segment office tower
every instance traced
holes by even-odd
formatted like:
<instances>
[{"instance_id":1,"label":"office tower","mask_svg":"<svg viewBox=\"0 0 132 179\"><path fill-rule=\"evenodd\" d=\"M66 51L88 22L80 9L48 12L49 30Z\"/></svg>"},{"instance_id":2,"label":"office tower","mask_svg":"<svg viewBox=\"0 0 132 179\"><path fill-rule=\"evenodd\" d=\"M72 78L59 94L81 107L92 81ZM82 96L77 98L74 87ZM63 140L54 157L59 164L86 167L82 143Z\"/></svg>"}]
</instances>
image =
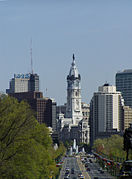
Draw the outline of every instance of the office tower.
<instances>
[{"instance_id":1,"label":"office tower","mask_svg":"<svg viewBox=\"0 0 132 179\"><path fill-rule=\"evenodd\" d=\"M48 98L44 98L42 92L22 92L20 93L10 93L9 95L13 97L14 97L20 101L24 100L24 101L28 102L28 103L31 107L31 109L36 113L34 113L36 118L40 124L44 123L48 126L46 127L52 127L53 124L52 119L52 115L55 115L53 111L52 106L53 104L52 100Z\"/></svg>"},{"instance_id":2,"label":"office tower","mask_svg":"<svg viewBox=\"0 0 132 179\"><path fill-rule=\"evenodd\" d=\"M30 74L14 74L14 78L11 79L9 85L9 89L6 90L6 93L17 93L24 92L35 91L39 91L39 76L36 74L32 74L28 73Z\"/></svg>"},{"instance_id":3,"label":"office tower","mask_svg":"<svg viewBox=\"0 0 132 179\"><path fill-rule=\"evenodd\" d=\"M123 100L121 94L121 92L117 92L115 86L111 86L108 84L104 84L104 85L99 87L98 90L98 92L95 92L93 97L91 101L90 124L90 130L91 144L93 144L93 142L96 138L103 137L107 136L108 133L109 135L115 132L115 133L120 131L122 128L122 118L123 118L122 114Z\"/></svg>"},{"instance_id":4,"label":"office tower","mask_svg":"<svg viewBox=\"0 0 132 179\"><path fill-rule=\"evenodd\" d=\"M52 127L52 100L48 98L37 98L37 119L40 123L44 123L48 126L46 127Z\"/></svg>"},{"instance_id":5,"label":"office tower","mask_svg":"<svg viewBox=\"0 0 132 179\"><path fill-rule=\"evenodd\" d=\"M57 121L56 118L57 120L56 115L56 101L54 99L50 99L52 100L52 127L53 131L57 131Z\"/></svg>"},{"instance_id":6,"label":"office tower","mask_svg":"<svg viewBox=\"0 0 132 179\"><path fill-rule=\"evenodd\" d=\"M130 123L132 123L132 108L131 108L128 106L124 106L123 109L123 118L124 116L123 125L124 123L123 128L124 132L125 130L125 129L130 127Z\"/></svg>"},{"instance_id":7,"label":"office tower","mask_svg":"<svg viewBox=\"0 0 132 179\"><path fill-rule=\"evenodd\" d=\"M129 106L132 107L132 69L128 70L125 70L121 72L116 73L116 85L117 91L120 91L121 92L124 99L124 102L125 106Z\"/></svg>"},{"instance_id":8,"label":"office tower","mask_svg":"<svg viewBox=\"0 0 132 179\"><path fill-rule=\"evenodd\" d=\"M82 116L81 103L81 84L80 86L81 77L79 73L78 72L77 68L75 64L75 58L73 53L73 59L70 70L69 75L67 77L67 96L66 113L66 118L72 118L72 124L74 125L78 125L79 121L82 120Z\"/></svg>"},{"instance_id":9,"label":"office tower","mask_svg":"<svg viewBox=\"0 0 132 179\"><path fill-rule=\"evenodd\" d=\"M39 91L39 76L36 74L30 74L29 87L29 91Z\"/></svg>"}]
</instances>

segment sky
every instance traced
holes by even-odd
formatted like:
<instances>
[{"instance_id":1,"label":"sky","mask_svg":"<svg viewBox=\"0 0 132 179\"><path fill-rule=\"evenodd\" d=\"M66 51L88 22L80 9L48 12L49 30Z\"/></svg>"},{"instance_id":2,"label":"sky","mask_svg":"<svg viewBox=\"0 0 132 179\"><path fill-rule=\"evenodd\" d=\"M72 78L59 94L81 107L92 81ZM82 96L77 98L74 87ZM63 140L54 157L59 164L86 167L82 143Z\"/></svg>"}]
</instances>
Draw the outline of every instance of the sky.
<instances>
[{"instance_id":1,"label":"sky","mask_svg":"<svg viewBox=\"0 0 132 179\"><path fill-rule=\"evenodd\" d=\"M102 86L106 81L112 85L115 85L115 76L116 72L126 69L132 69L132 0L0 0L0 91L5 92L8 87L9 89L9 80L14 77L14 73L27 73L31 72L31 55L30 57L31 40L32 38L32 47L33 71L39 75L40 79L40 89L43 93L43 95L55 99L58 105L66 103L67 91L66 93L67 85L66 78L69 72L71 66L73 53L75 54L76 64L81 77L82 97L82 102L90 103L93 93L98 90L98 86Z\"/></svg>"}]
</instances>

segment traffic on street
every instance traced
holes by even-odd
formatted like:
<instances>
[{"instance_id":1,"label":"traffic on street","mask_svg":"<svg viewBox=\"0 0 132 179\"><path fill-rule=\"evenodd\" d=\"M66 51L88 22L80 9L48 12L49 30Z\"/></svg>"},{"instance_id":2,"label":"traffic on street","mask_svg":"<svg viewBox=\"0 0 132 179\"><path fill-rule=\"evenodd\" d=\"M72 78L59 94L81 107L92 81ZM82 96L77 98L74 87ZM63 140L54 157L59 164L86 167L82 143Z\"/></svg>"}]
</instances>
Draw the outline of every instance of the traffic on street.
<instances>
[{"instance_id":1,"label":"traffic on street","mask_svg":"<svg viewBox=\"0 0 132 179\"><path fill-rule=\"evenodd\" d=\"M97 162L96 164L96 158L94 156L90 157L86 156L77 155L75 156L68 156L63 159L64 160L63 163L60 173L59 179L113 179L116 178L112 176L106 171L101 168Z\"/></svg>"},{"instance_id":2,"label":"traffic on street","mask_svg":"<svg viewBox=\"0 0 132 179\"><path fill-rule=\"evenodd\" d=\"M84 178L82 174L78 165L76 157L72 156L74 157L66 157L64 160L64 162L61 170L59 179L75 179L82 178L82 179Z\"/></svg>"}]
</instances>

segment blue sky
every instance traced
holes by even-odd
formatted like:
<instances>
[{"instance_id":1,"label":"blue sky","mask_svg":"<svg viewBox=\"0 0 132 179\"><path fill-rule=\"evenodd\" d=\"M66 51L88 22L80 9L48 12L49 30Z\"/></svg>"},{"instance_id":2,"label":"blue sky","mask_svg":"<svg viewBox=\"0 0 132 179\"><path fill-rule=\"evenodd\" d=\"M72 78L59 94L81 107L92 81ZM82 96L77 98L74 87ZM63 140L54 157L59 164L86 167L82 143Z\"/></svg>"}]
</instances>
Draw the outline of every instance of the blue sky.
<instances>
[{"instance_id":1,"label":"blue sky","mask_svg":"<svg viewBox=\"0 0 132 179\"><path fill-rule=\"evenodd\" d=\"M14 73L24 73L31 72L30 61L30 41L32 37L33 61L33 66L34 72L38 73L40 77L40 88L44 95L55 99L58 104L63 104L66 100L66 87L67 89L66 77L69 72L72 60L72 54L75 53L77 67L81 75L82 97L82 101L89 103L95 91L107 81L111 84L115 85L115 76L116 72L125 69L132 69L132 0L4 0L0 0L0 91L5 91L9 86L9 80L13 77ZM48 89L46 94L46 88Z\"/></svg>"}]
</instances>

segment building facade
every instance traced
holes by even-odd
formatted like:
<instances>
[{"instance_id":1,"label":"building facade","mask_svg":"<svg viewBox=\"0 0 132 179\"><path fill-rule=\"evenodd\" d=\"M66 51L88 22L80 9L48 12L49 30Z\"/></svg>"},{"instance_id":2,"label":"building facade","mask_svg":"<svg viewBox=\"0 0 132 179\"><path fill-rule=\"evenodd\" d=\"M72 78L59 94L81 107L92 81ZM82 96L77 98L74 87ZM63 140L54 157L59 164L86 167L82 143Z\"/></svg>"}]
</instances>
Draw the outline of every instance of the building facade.
<instances>
[{"instance_id":1,"label":"building facade","mask_svg":"<svg viewBox=\"0 0 132 179\"><path fill-rule=\"evenodd\" d=\"M34 114L36 118L40 124L45 123L47 127L51 127L54 133L55 130L56 132L56 102L52 99L43 97L43 93L42 92L38 92L32 91L34 92L29 91L31 92L12 93L9 94L9 95L16 98L19 102L23 100L27 102L31 107L31 108L34 112Z\"/></svg>"},{"instance_id":2,"label":"building facade","mask_svg":"<svg viewBox=\"0 0 132 179\"><path fill-rule=\"evenodd\" d=\"M64 105L60 105L56 107L56 116L58 119L59 113L63 113L65 118L66 118L66 102Z\"/></svg>"},{"instance_id":3,"label":"building facade","mask_svg":"<svg viewBox=\"0 0 132 179\"><path fill-rule=\"evenodd\" d=\"M123 129L125 132L125 129L129 128L131 123L132 123L132 108L131 108L128 106L124 106L123 109L123 114L124 118L123 123Z\"/></svg>"},{"instance_id":4,"label":"building facade","mask_svg":"<svg viewBox=\"0 0 132 179\"><path fill-rule=\"evenodd\" d=\"M78 124L82 118L81 100L81 84L80 86L81 77L79 73L78 72L77 68L75 64L75 58L73 53L73 59L70 70L69 75L67 77L67 96L66 113L66 118L72 118L72 124L74 125L78 125Z\"/></svg>"},{"instance_id":5,"label":"building facade","mask_svg":"<svg viewBox=\"0 0 132 179\"><path fill-rule=\"evenodd\" d=\"M89 123L88 125L89 119L89 107L86 103L82 103L81 100L81 78L80 73L79 75L75 62L75 58L73 54L73 59L70 70L69 74L67 77L67 103L64 105L60 106L59 105L57 109L58 113L58 123L57 127L59 132L60 130L60 139L65 142L67 140L72 140L76 139L77 143L83 143L81 142L88 143L89 143Z\"/></svg>"},{"instance_id":6,"label":"building facade","mask_svg":"<svg viewBox=\"0 0 132 179\"><path fill-rule=\"evenodd\" d=\"M90 105L91 109L90 114L90 142L92 146L94 140L98 138L98 137L105 136L104 134L110 134L115 133L121 131L122 127L122 123L123 117L122 113L124 102L123 104L123 99L121 95L121 92L117 92L115 86L111 86L108 84L104 84L104 85L99 87L98 90L98 92L95 92Z\"/></svg>"},{"instance_id":7,"label":"building facade","mask_svg":"<svg viewBox=\"0 0 132 179\"><path fill-rule=\"evenodd\" d=\"M39 76L37 74L33 74L27 73L29 74L14 74L14 78L11 79L9 85L9 89L6 90L6 92L7 94L12 93L28 92L31 91L39 91Z\"/></svg>"},{"instance_id":8,"label":"building facade","mask_svg":"<svg viewBox=\"0 0 132 179\"><path fill-rule=\"evenodd\" d=\"M132 69L128 69L130 70L125 70L121 72L116 73L116 78L115 76L116 80L116 85L117 91L120 91L121 92L124 99L124 102L125 106L130 106L132 109Z\"/></svg>"},{"instance_id":9,"label":"building facade","mask_svg":"<svg viewBox=\"0 0 132 179\"><path fill-rule=\"evenodd\" d=\"M89 123L90 109L90 105L86 103L82 102L81 105L82 110L83 120L82 119L79 123L79 137L80 143L84 143L89 144L90 140L90 127Z\"/></svg>"}]
</instances>

